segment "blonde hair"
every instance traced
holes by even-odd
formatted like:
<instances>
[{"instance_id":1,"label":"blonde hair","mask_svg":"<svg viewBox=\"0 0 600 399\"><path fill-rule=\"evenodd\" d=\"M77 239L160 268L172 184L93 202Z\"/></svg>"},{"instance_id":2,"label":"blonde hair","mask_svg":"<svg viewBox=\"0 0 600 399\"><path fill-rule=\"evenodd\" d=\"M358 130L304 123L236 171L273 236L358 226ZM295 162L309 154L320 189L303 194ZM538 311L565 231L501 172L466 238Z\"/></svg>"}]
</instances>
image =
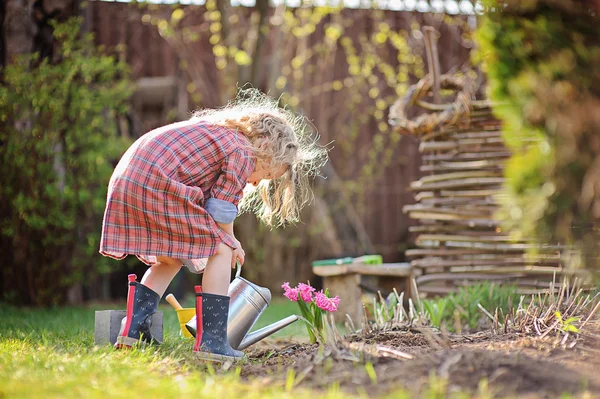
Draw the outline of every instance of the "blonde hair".
<instances>
[{"instance_id":1,"label":"blonde hair","mask_svg":"<svg viewBox=\"0 0 600 399\"><path fill-rule=\"evenodd\" d=\"M274 174L285 166L285 173L278 179L261 181L257 187L248 187L238 207L241 212L252 212L268 226L276 227L298 222L302 208L313 199L309 178L316 175L327 160L327 149L317 144L318 136L312 136L312 132L305 118L279 106L278 102L257 90L257 89L239 89L237 97L223 108L203 110L195 113L194 117L211 123L236 129L247 137L251 145L251 150L258 161L264 164L268 172Z\"/></svg>"}]
</instances>

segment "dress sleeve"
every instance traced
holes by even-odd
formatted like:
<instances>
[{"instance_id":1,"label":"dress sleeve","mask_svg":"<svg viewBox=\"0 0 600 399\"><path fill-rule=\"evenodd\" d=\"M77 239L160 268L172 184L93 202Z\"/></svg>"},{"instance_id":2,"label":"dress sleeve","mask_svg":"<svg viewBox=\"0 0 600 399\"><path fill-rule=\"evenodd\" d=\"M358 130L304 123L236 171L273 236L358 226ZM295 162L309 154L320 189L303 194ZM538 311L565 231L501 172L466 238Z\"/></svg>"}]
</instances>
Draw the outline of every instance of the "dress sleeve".
<instances>
[{"instance_id":1,"label":"dress sleeve","mask_svg":"<svg viewBox=\"0 0 600 399\"><path fill-rule=\"evenodd\" d=\"M239 148L231 153L223 162L220 174L210 191L211 195L207 200L205 207L207 212L211 215L216 222L223 223L231 223L236 218L238 213L237 206L242 197L244 188L250 175L254 171L255 162L246 152Z\"/></svg>"}]
</instances>

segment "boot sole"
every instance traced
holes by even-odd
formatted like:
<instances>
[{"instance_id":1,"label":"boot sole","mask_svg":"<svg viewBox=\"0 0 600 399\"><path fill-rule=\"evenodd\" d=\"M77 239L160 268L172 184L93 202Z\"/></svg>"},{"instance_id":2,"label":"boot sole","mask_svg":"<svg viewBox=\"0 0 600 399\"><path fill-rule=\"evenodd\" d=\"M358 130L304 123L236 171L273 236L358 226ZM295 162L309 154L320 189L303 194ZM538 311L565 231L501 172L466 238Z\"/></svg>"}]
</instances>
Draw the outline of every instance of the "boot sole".
<instances>
[{"instance_id":1,"label":"boot sole","mask_svg":"<svg viewBox=\"0 0 600 399\"><path fill-rule=\"evenodd\" d=\"M129 349L141 341L137 339L128 337L126 336L118 336L115 345L115 349Z\"/></svg>"},{"instance_id":2,"label":"boot sole","mask_svg":"<svg viewBox=\"0 0 600 399\"><path fill-rule=\"evenodd\" d=\"M200 351L196 351L198 352L193 352L198 359L203 360L222 363L230 361L232 362L236 362L240 361L244 359L244 357L236 357L219 354L208 352Z\"/></svg>"},{"instance_id":3,"label":"boot sole","mask_svg":"<svg viewBox=\"0 0 600 399\"><path fill-rule=\"evenodd\" d=\"M161 345L162 343L152 337L148 339L143 339L146 337L142 334L140 339L137 339L126 336L119 335L117 338L115 345L114 344L115 349L129 349L135 345L139 344L144 345Z\"/></svg>"}]
</instances>

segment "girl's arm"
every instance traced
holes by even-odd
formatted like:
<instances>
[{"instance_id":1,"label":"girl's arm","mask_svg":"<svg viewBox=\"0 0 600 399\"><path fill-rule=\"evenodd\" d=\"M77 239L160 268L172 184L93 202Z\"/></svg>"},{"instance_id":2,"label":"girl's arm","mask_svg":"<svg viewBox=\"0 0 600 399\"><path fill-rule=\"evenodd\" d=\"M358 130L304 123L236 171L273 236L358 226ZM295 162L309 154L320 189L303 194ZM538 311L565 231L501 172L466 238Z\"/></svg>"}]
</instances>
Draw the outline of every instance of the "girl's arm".
<instances>
[{"instance_id":1,"label":"girl's arm","mask_svg":"<svg viewBox=\"0 0 600 399\"><path fill-rule=\"evenodd\" d=\"M223 223L217 222L217 225L228 234L234 238L235 238L233 230L233 222L227 223Z\"/></svg>"},{"instance_id":2,"label":"girl's arm","mask_svg":"<svg viewBox=\"0 0 600 399\"><path fill-rule=\"evenodd\" d=\"M229 223L222 223L216 222L219 227L233 238L237 245L237 247L233 251L231 265L232 268L235 268L237 261L243 266L245 259L245 252L242 247L240 242L235 238L233 231L233 222Z\"/></svg>"}]
</instances>

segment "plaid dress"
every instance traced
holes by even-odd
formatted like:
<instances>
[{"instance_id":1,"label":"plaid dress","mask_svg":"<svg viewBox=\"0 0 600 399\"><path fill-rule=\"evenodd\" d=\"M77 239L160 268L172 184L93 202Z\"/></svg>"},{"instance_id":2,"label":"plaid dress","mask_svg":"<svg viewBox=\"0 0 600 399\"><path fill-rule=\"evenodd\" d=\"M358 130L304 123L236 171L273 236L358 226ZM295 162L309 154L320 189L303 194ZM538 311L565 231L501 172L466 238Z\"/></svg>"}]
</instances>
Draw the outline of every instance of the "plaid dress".
<instances>
[{"instance_id":1,"label":"plaid dress","mask_svg":"<svg viewBox=\"0 0 600 399\"><path fill-rule=\"evenodd\" d=\"M237 205L242 196L248 178L255 167L248 141L243 135L229 129L196 120L190 120L159 128L140 137L124 154L110 179L100 247L100 254L121 260L131 253L150 266L156 262L156 256L166 256L182 260L185 266L197 273L203 270L206 258L214 254L221 242L231 247L236 248L235 241L218 226L206 207L208 201L234 209L232 220L237 213Z\"/></svg>"}]
</instances>

